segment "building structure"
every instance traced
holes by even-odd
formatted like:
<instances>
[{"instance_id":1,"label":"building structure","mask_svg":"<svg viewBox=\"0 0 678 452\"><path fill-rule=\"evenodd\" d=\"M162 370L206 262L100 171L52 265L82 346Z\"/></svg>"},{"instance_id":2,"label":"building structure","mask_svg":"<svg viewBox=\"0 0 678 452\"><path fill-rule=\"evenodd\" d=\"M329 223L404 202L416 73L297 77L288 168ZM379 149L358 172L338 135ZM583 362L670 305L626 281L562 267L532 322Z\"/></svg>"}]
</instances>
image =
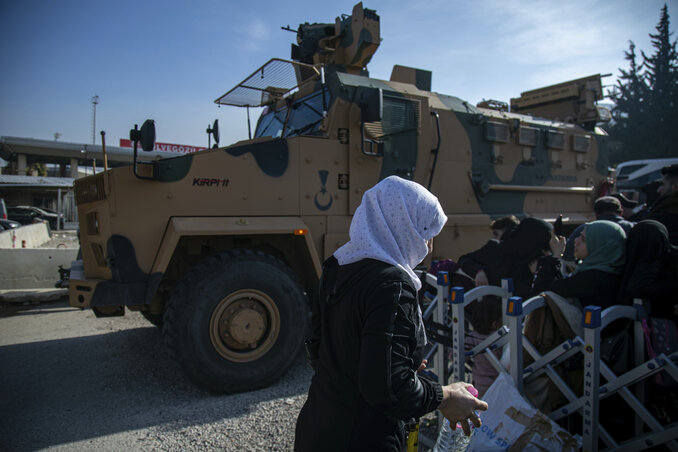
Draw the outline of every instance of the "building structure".
<instances>
[{"instance_id":1,"label":"building structure","mask_svg":"<svg viewBox=\"0 0 678 452\"><path fill-rule=\"evenodd\" d=\"M66 142L7 136L2 136L0 140L0 157L7 162L7 166L0 170L0 198L4 198L6 205L29 205L48 209L63 213L67 222L77 222L75 205L73 197L73 183L75 179L104 170L104 153L101 145ZM144 152L139 149L138 159L144 161L171 157L204 149L199 147L161 143L156 143L155 151ZM110 168L133 164L133 150L130 141L120 139L121 146L106 146L107 167Z\"/></svg>"}]
</instances>

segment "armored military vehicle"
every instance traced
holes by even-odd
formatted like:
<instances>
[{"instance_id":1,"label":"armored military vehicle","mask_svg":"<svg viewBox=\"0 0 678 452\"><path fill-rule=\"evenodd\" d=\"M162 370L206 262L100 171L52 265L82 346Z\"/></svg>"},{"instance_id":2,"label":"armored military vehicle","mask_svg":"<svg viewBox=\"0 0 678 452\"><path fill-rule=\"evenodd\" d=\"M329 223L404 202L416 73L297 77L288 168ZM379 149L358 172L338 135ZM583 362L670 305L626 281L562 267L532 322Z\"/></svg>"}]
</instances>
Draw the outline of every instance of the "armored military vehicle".
<instances>
[{"instance_id":1,"label":"armored military vehicle","mask_svg":"<svg viewBox=\"0 0 678 452\"><path fill-rule=\"evenodd\" d=\"M455 258L487 241L491 219L510 214L554 219L561 213L567 226L591 219L593 199L607 180L606 133L597 126L602 117L594 102L603 96L598 75L523 94L511 106L490 100L475 106L456 97L432 92L430 71L395 65L389 81L370 78L365 67L380 44L380 16L360 3L333 23L300 24L290 60L272 59L217 100L216 104L264 108L250 139L188 155L155 161L144 160L136 146L151 150L156 131L151 120L130 133L135 145L134 164L76 180L75 189L79 218L82 259L73 263L69 285L71 306L93 309L98 316L121 315L126 309L140 311L151 321L161 326L170 354L196 383L217 392L241 391L268 385L287 370L301 349L308 320L308 299L315 291L323 261L348 239L350 220L365 191L391 174L419 182L437 195L450 219L434 245L435 258Z\"/></svg>"}]
</instances>

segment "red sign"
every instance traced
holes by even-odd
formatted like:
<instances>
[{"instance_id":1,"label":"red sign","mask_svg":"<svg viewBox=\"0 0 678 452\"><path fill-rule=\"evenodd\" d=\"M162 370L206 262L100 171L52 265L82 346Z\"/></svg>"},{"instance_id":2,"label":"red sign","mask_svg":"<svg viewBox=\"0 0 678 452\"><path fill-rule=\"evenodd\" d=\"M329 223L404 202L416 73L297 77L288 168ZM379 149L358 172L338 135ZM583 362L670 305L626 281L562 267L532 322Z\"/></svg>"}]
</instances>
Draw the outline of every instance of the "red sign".
<instances>
[{"instance_id":1,"label":"red sign","mask_svg":"<svg viewBox=\"0 0 678 452\"><path fill-rule=\"evenodd\" d=\"M206 149L205 147L201 147L184 145L165 143L156 142L153 150L156 151L172 152L177 153L191 153L200 151ZM128 139L120 139L120 147L129 148L133 148L133 142Z\"/></svg>"}]
</instances>

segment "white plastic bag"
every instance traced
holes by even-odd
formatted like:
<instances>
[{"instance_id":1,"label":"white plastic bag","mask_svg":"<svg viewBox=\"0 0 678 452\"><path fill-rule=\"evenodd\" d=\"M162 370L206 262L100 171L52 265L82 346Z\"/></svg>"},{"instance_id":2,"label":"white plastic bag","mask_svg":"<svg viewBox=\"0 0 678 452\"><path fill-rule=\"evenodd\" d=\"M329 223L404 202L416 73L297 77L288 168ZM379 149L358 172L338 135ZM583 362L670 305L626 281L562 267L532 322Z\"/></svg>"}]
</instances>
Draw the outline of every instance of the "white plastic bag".
<instances>
[{"instance_id":1,"label":"white plastic bag","mask_svg":"<svg viewBox=\"0 0 678 452\"><path fill-rule=\"evenodd\" d=\"M580 447L576 439L545 415L531 406L520 394L516 389L510 376L505 373L500 373L498 377L482 398L489 404L489 410L481 412L482 426L475 429L470 441L467 451L472 452L485 452L514 450L539 452L548 451L577 451Z\"/></svg>"}]
</instances>

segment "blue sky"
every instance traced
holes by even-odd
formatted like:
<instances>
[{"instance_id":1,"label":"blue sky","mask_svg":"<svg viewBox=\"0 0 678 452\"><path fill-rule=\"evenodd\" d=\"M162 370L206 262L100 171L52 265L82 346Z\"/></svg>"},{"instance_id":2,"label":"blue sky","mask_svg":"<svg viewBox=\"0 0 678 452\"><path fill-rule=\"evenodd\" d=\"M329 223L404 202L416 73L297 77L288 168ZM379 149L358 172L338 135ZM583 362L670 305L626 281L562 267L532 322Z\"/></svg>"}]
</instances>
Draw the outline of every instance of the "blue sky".
<instances>
[{"instance_id":1,"label":"blue sky","mask_svg":"<svg viewBox=\"0 0 678 452\"><path fill-rule=\"evenodd\" d=\"M222 146L247 137L246 111L235 107L218 107L212 102L274 56L288 59L295 35L279 28L288 25L295 29L303 22L332 23L339 14L350 14L355 1L340 0L330 3L303 0L246 2L227 0L168 0L161 2L145 0L0 0L0 135L49 139L60 133L60 141L83 143L92 142L92 96L100 96L96 111L96 143L100 143L100 131L105 129L107 145L117 145L120 138L128 138L130 128L148 118L156 120L158 142L207 146L206 127L219 118ZM394 63L431 70L433 91L453 95L474 103L486 98L506 101L523 91L597 73L613 73L603 83L613 85L620 69L628 67L623 54L631 40L649 55L653 52L648 34L654 32L665 0L425 0L367 0L362 4L380 14L382 44L368 66L371 77L388 79ZM674 39L678 17L678 0L667 1Z\"/></svg>"}]
</instances>

